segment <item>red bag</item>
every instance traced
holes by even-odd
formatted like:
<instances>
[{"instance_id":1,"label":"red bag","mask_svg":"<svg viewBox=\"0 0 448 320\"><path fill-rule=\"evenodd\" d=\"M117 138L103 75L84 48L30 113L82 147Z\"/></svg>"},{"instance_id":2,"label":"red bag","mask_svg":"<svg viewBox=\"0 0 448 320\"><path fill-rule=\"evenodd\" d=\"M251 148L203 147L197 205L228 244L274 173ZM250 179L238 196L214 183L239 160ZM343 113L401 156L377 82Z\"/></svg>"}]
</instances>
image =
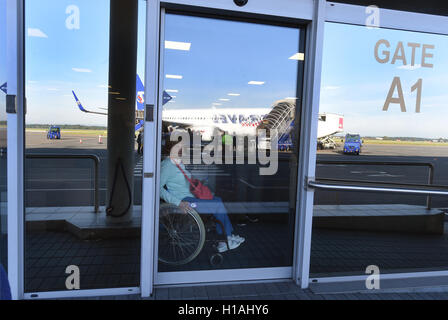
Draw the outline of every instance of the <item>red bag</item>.
<instances>
[{"instance_id":1,"label":"red bag","mask_svg":"<svg viewBox=\"0 0 448 320\"><path fill-rule=\"evenodd\" d=\"M178 164L176 164L176 165L183 174L190 184L190 190L191 192L196 198L206 200L211 200L214 198L212 193L210 189L201 182L200 180L196 179L191 179L189 178Z\"/></svg>"}]
</instances>

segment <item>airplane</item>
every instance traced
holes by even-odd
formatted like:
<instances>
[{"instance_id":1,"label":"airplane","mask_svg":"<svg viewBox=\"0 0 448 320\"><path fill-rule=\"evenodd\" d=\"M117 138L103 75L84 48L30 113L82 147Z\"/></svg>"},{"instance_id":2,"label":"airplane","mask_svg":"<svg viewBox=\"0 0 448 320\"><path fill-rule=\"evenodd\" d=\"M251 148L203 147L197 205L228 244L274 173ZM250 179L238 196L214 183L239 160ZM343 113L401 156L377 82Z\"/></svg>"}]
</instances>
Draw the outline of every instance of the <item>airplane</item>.
<instances>
[{"instance_id":1,"label":"airplane","mask_svg":"<svg viewBox=\"0 0 448 320\"><path fill-rule=\"evenodd\" d=\"M294 125L294 118L295 100L278 100L273 106L266 108L218 108L214 107L207 109L202 108L188 109L175 109L163 107L162 120L169 127L175 130L186 130L190 129L196 132L200 132L203 141L211 141L215 130L218 129L223 132L233 135L255 136L258 130L266 127L266 123L270 123L269 128L278 130L279 134L279 147L284 148L289 148L292 144L290 134L291 129ZM334 148L336 145L331 138L334 135L343 131L343 116L337 114L327 113L319 114L318 133L318 146L329 148ZM139 76L137 75L136 93L137 97L136 122L135 131L143 129L144 121L144 94L145 88ZM90 111L84 108L73 90L72 92L79 108L82 112L91 114L108 115L103 112ZM163 91L163 106L173 99L169 94Z\"/></svg>"},{"instance_id":2,"label":"airplane","mask_svg":"<svg viewBox=\"0 0 448 320\"><path fill-rule=\"evenodd\" d=\"M241 135L248 136L256 136L257 130L264 129L278 129L278 141L280 149L289 149L292 145L292 141L290 135L291 130L294 126L294 118L295 100L279 100L273 104L271 108L236 108L184 109L172 109L164 108L161 119L175 129L191 130L201 132L202 140L207 141L211 141L215 128L235 136ZM318 120L318 145L319 149L328 148L335 148L336 144L332 138L335 134L343 132L344 116L338 114L328 113L320 113Z\"/></svg>"}]
</instances>

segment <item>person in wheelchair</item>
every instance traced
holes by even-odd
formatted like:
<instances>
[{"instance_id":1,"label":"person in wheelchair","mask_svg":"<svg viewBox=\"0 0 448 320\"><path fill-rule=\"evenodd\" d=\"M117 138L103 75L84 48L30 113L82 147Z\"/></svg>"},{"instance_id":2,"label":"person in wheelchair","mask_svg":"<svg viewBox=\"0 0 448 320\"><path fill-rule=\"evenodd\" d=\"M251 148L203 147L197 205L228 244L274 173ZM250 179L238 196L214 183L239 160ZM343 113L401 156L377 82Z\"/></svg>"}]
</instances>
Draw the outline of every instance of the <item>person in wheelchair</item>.
<instances>
[{"instance_id":1,"label":"person in wheelchair","mask_svg":"<svg viewBox=\"0 0 448 320\"><path fill-rule=\"evenodd\" d=\"M217 250L222 253L228 250L237 249L246 239L232 233L234 230L228 215L227 211L220 197L214 197L210 200L198 199L190 192L190 183L185 176L191 179L191 173L187 170L182 162L182 149L181 147L178 156L172 154L171 150L176 144L175 142L167 141L165 147L166 158L161 162L160 192L161 198L166 202L180 207L184 213L190 207L202 214L213 214L215 218L221 222L224 227L222 231L221 225L217 222L216 227L217 233L222 235L224 231L227 237L227 243L223 241L218 243Z\"/></svg>"}]
</instances>

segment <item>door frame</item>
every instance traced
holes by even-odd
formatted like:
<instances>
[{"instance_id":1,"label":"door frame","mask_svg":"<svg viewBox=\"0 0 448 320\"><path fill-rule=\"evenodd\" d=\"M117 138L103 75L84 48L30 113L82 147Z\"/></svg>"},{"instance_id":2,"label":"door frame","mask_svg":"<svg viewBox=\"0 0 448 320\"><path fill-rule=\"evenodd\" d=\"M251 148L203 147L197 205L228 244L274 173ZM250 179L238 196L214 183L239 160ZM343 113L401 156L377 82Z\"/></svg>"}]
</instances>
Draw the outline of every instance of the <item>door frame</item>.
<instances>
[{"instance_id":1,"label":"door frame","mask_svg":"<svg viewBox=\"0 0 448 320\"><path fill-rule=\"evenodd\" d=\"M141 292L140 287L128 287L104 289L53 291L47 292L25 293L24 283L25 269L24 249L25 243L25 186L24 182L25 176L24 164L25 154L25 117L26 113L25 80L25 4L26 0L6 0L6 19L7 79L7 144L7 202L8 276L13 300L28 299L45 299L79 297L112 296L116 295L137 294Z\"/></svg>"},{"instance_id":2,"label":"door frame","mask_svg":"<svg viewBox=\"0 0 448 320\"><path fill-rule=\"evenodd\" d=\"M145 141L152 141L144 146L143 218L142 225L142 296L147 297L153 293L154 286L192 283L280 279L292 279L304 288L308 286L313 196L314 190L304 188L307 174L314 176L316 149L311 147L316 141L320 86L320 59L310 59L313 54L322 51L325 0L304 0L300 1L278 0L274 9L270 0L251 1L245 7L237 7L232 0L218 0L211 3L205 0L171 0L165 1L154 0L148 1L147 12L146 77L146 101L145 120L155 120L145 122ZM163 99L160 87L163 82L163 51L160 43L164 38L164 19L165 9L174 9L180 12L193 13L205 13L211 16L230 16L246 19L255 18L263 22L293 20L305 26L307 34L305 48L308 59L305 59L304 84L302 90L303 100L301 116L299 164L301 160L303 164L298 169L293 267L241 269L174 272L157 273L157 265L158 223L161 140L160 130L162 122L162 112L161 103ZM316 124L308 119L315 119ZM320 23L312 23L318 19ZM309 82L313 85L304 85Z\"/></svg>"},{"instance_id":3,"label":"door frame","mask_svg":"<svg viewBox=\"0 0 448 320\"><path fill-rule=\"evenodd\" d=\"M441 16L430 14L394 10L390 9L378 8L380 20L378 28L392 29L396 30L443 35L448 35L448 16ZM366 18L369 13L366 6L357 5L325 1L325 9L324 22L330 22L342 24L348 24L368 27L367 26ZM381 274L381 279L411 279L431 277L446 277L448 274L448 270L442 270L438 271L430 271L402 272ZM363 282L368 278L370 274L364 275L360 274L350 275L319 276L308 278L308 283L333 283L337 282L341 283L358 281ZM314 180L315 176L309 176L305 184L306 188L313 189ZM342 191L346 186L335 185L335 190L339 187ZM412 188L405 192L401 192L412 194ZM331 191L331 188L326 189Z\"/></svg>"},{"instance_id":4,"label":"door frame","mask_svg":"<svg viewBox=\"0 0 448 320\"><path fill-rule=\"evenodd\" d=\"M7 79L8 86L7 103L7 204L8 275L13 299L22 299L24 291L24 180L24 111L25 107L24 72L24 0L7 0L6 7L6 19Z\"/></svg>"}]
</instances>

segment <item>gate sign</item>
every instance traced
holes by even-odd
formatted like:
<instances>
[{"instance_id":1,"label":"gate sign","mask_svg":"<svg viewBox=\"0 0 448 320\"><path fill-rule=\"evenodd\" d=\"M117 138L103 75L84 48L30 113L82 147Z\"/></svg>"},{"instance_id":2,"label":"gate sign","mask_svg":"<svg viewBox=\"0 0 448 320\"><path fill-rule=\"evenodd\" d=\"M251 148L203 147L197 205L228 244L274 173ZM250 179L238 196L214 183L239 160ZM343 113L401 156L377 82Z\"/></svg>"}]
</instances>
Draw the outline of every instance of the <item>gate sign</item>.
<instances>
[{"instance_id":1,"label":"gate sign","mask_svg":"<svg viewBox=\"0 0 448 320\"><path fill-rule=\"evenodd\" d=\"M434 66L431 60L435 57L433 51L436 45L423 43L411 42L406 43L399 40L396 46L391 48L391 43L385 39L381 39L376 42L374 52L374 57L377 62L381 64L386 64L390 62L390 64L395 65L397 61L401 61L401 67L412 70L416 68L433 68ZM396 75L393 79L383 107L383 111L388 111L390 104L399 104L401 112L407 112L403 91L401 78ZM411 88L411 92L417 91L416 97L415 112L420 114L421 108L421 103L423 82L423 78L417 78Z\"/></svg>"}]
</instances>

